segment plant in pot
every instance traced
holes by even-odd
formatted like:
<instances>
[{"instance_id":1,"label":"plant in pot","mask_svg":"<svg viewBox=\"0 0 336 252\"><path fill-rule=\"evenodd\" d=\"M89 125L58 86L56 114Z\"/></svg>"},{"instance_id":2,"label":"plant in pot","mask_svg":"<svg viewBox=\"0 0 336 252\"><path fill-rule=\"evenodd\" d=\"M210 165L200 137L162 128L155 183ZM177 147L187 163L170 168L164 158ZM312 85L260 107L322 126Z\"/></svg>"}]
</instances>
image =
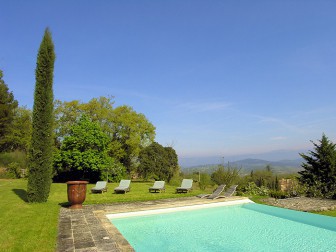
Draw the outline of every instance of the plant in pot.
<instances>
[{"instance_id":1,"label":"plant in pot","mask_svg":"<svg viewBox=\"0 0 336 252\"><path fill-rule=\"evenodd\" d=\"M60 149L55 152L54 158L57 176L61 176L69 180L67 183L68 201L70 202L72 209L78 209L82 208L82 204L85 200L86 196L86 187L89 181L97 181L105 169L111 165L111 158L108 154L109 138L101 129L98 124L93 122L84 114L72 127L71 126L69 135L65 137L61 143Z\"/></svg>"}]
</instances>

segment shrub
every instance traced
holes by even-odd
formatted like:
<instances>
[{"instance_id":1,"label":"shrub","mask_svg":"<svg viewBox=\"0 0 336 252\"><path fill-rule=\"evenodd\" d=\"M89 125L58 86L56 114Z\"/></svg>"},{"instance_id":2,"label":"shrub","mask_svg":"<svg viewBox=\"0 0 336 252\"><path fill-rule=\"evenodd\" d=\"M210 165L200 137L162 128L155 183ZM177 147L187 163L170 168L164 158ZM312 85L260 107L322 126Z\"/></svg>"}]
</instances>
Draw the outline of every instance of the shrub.
<instances>
[{"instance_id":1,"label":"shrub","mask_svg":"<svg viewBox=\"0 0 336 252\"><path fill-rule=\"evenodd\" d=\"M215 183L219 185L222 184L226 184L226 186L230 186L237 182L240 179L239 174L239 173L241 171L236 168L229 168L231 167L226 168L222 165L219 165L217 170L211 174L211 178Z\"/></svg>"},{"instance_id":2,"label":"shrub","mask_svg":"<svg viewBox=\"0 0 336 252\"><path fill-rule=\"evenodd\" d=\"M269 194L269 189L263 186L259 187L253 182L249 182L245 188L243 188L244 193L248 194L249 195L253 195L268 196Z\"/></svg>"},{"instance_id":3,"label":"shrub","mask_svg":"<svg viewBox=\"0 0 336 252\"><path fill-rule=\"evenodd\" d=\"M178 172L175 172L173 176L169 182L169 184L176 187L181 185L182 180L183 178L183 174Z\"/></svg>"},{"instance_id":4,"label":"shrub","mask_svg":"<svg viewBox=\"0 0 336 252\"><path fill-rule=\"evenodd\" d=\"M0 166L4 166L2 167L8 168L9 164L14 162L19 164L19 165L22 169L26 169L27 167L27 157L25 152L16 150L18 151L1 153L0 156Z\"/></svg>"},{"instance_id":5,"label":"shrub","mask_svg":"<svg viewBox=\"0 0 336 252\"><path fill-rule=\"evenodd\" d=\"M277 199L283 199L288 197L286 196L288 196L286 192L273 190L269 192L269 196Z\"/></svg>"},{"instance_id":6,"label":"shrub","mask_svg":"<svg viewBox=\"0 0 336 252\"><path fill-rule=\"evenodd\" d=\"M6 169L4 168L0 168L0 178L7 178L7 176Z\"/></svg>"},{"instance_id":7,"label":"shrub","mask_svg":"<svg viewBox=\"0 0 336 252\"><path fill-rule=\"evenodd\" d=\"M200 176L199 186L201 190L205 190L207 186L209 186L211 183L211 178L209 174L205 173L201 173Z\"/></svg>"},{"instance_id":8,"label":"shrub","mask_svg":"<svg viewBox=\"0 0 336 252\"><path fill-rule=\"evenodd\" d=\"M12 163L10 163L8 167L7 172L11 178L20 178L21 176L21 169L18 163L14 162Z\"/></svg>"}]
</instances>

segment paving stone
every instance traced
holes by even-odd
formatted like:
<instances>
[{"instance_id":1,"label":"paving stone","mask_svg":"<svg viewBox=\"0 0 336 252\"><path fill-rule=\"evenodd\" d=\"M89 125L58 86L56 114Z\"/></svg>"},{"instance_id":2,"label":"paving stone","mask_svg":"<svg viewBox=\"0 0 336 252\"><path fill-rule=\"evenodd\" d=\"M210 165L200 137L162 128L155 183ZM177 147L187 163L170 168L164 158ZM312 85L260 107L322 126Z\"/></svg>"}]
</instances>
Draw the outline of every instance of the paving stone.
<instances>
[{"instance_id":1,"label":"paving stone","mask_svg":"<svg viewBox=\"0 0 336 252\"><path fill-rule=\"evenodd\" d=\"M82 225L84 226L79 226L75 227L74 225L73 229L74 227L73 232L75 234L87 233L91 231L90 230L88 226L86 225Z\"/></svg>"},{"instance_id":2,"label":"paving stone","mask_svg":"<svg viewBox=\"0 0 336 252\"><path fill-rule=\"evenodd\" d=\"M72 239L62 239L62 241L60 242L58 242L57 251L61 252L66 251L74 251L75 247L74 246L74 240Z\"/></svg>"},{"instance_id":3,"label":"paving stone","mask_svg":"<svg viewBox=\"0 0 336 252\"><path fill-rule=\"evenodd\" d=\"M74 245L76 250L79 249L83 249L87 248L92 249L96 249L95 244L93 241L76 241L76 239Z\"/></svg>"},{"instance_id":4,"label":"paving stone","mask_svg":"<svg viewBox=\"0 0 336 252\"><path fill-rule=\"evenodd\" d=\"M101 244L97 245L97 247L98 251L102 252L103 251L119 251L118 247L117 247L116 243L109 243L107 244Z\"/></svg>"},{"instance_id":5,"label":"paving stone","mask_svg":"<svg viewBox=\"0 0 336 252\"><path fill-rule=\"evenodd\" d=\"M94 247L95 248L89 248L75 249L75 252L98 252L99 250L98 249Z\"/></svg>"},{"instance_id":6,"label":"paving stone","mask_svg":"<svg viewBox=\"0 0 336 252\"><path fill-rule=\"evenodd\" d=\"M58 236L59 239L73 239L73 235L72 232L67 232L69 233L64 232L60 232L60 234Z\"/></svg>"},{"instance_id":7,"label":"paving stone","mask_svg":"<svg viewBox=\"0 0 336 252\"><path fill-rule=\"evenodd\" d=\"M77 240L78 242L87 241L91 241L93 242L92 236L90 232L86 233L77 233L75 234L74 232L73 237L76 244Z\"/></svg>"}]
</instances>

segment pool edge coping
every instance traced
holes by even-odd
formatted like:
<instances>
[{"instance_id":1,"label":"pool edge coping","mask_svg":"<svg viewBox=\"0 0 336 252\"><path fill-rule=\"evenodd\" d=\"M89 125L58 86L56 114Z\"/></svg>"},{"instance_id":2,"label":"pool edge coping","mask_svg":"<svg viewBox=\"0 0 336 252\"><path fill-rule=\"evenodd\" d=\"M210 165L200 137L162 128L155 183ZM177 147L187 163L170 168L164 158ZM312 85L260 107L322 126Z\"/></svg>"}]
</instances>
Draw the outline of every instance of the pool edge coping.
<instances>
[{"instance_id":1,"label":"pool edge coping","mask_svg":"<svg viewBox=\"0 0 336 252\"><path fill-rule=\"evenodd\" d=\"M224 206L228 206L239 205L243 204L256 203L248 199L238 199L240 200L228 201L218 202L202 204L189 205L185 206L174 207L162 208L146 210L136 211L126 212L120 213L106 214L106 216L109 220L114 219L126 218L131 217L150 215L167 213L192 210L200 209L217 207Z\"/></svg>"}]
</instances>

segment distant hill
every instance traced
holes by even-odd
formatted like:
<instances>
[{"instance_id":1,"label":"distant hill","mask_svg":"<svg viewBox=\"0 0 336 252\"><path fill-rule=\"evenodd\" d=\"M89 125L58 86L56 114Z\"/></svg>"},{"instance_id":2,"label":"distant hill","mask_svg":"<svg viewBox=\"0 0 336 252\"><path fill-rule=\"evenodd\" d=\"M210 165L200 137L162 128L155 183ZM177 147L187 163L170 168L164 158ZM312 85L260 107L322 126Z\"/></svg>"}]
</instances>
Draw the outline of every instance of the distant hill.
<instances>
[{"instance_id":1,"label":"distant hill","mask_svg":"<svg viewBox=\"0 0 336 252\"><path fill-rule=\"evenodd\" d=\"M185 167L202 166L210 164L218 164L222 163L225 155L225 164L228 161L235 161L248 159L267 160L266 162L273 162L281 160L296 160L301 158L299 153L305 153L309 150L305 149L289 150L282 149L284 150L279 150L275 150L267 152L255 154L251 153L249 154L231 155L227 155L226 156L224 152L223 155L209 156L199 156L187 157L179 156L179 164L181 167Z\"/></svg>"},{"instance_id":2,"label":"distant hill","mask_svg":"<svg viewBox=\"0 0 336 252\"><path fill-rule=\"evenodd\" d=\"M229 167L234 167L240 169L242 174L246 174L251 172L251 170L264 169L268 165L270 165L274 172L279 174L290 173L295 173L302 170L301 165L304 159L300 159L290 160L270 161L259 159L245 159L227 163L225 165L226 167L231 166ZM206 165L202 165L194 166L186 168L182 168L183 171L190 172L194 172L198 171L211 173L218 168L218 164L210 164Z\"/></svg>"}]
</instances>

